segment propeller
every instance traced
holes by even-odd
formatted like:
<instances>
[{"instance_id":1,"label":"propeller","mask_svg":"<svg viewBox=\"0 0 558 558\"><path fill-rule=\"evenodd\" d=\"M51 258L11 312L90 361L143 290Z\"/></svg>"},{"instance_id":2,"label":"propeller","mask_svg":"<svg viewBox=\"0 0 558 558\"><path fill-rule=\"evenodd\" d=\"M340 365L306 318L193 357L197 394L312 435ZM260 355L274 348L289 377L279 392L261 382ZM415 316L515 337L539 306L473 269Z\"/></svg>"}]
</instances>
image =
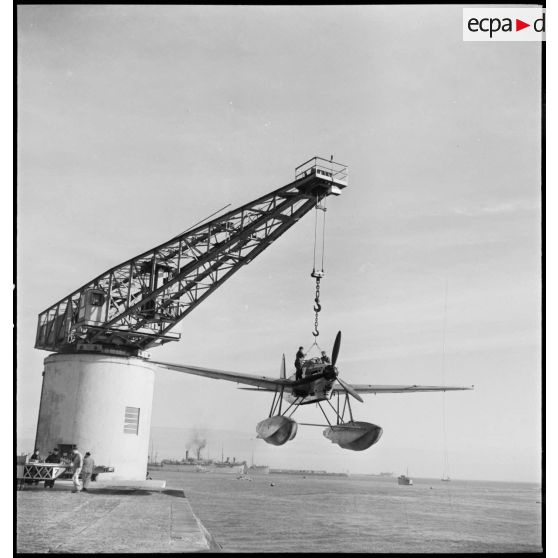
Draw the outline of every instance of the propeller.
<instances>
[{"instance_id":1,"label":"propeller","mask_svg":"<svg viewBox=\"0 0 558 558\"><path fill-rule=\"evenodd\" d=\"M334 373L337 381L343 388L344 390L360 402L364 402L363 400L356 390L349 384L344 382L339 378L337 370L336 371L335 366L339 353L341 341L341 331L338 331L334 344L332 352L332 360L331 369Z\"/></svg>"},{"instance_id":2,"label":"propeller","mask_svg":"<svg viewBox=\"0 0 558 558\"><path fill-rule=\"evenodd\" d=\"M351 385L344 382L338 377L337 376L337 381L345 390L347 392L360 402L364 402L360 395L354 389Z\"/></svg>"},{"instance_id":3,"label":"propeller","mask_svg":"<svg viewBox=\"0 0 558 558\"><path fill-rule=\"evenodd\" d=\"M341 331L338 331L337 335L335 339L334 345L332 353L332 366L335 366L338 356L340 347L341 339Z\"/></svg>"}]
</instances>

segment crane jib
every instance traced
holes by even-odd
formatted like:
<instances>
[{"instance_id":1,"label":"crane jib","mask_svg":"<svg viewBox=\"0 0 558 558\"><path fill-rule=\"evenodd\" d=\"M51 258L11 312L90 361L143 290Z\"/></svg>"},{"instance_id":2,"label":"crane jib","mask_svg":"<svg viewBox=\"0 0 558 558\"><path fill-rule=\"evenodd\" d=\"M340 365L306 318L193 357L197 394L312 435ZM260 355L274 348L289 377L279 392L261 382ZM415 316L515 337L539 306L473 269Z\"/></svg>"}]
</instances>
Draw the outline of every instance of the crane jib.
<instances>
[{"instance_id":1,"label":"crane jib","mask_svg":"<svg viewBox=\"0 0 558 558\"><path fill-rule=\"evenodd\" d=\"M60 352L82 350L117 350L132 354L180 338L180 334L173 330L178 323L237 271L249 263L307 213L329 195L339 195L348 184L347 166L315 157L296 169L293 182L212 220L196 226L160 245L108 270L39 314L35 348Z\"/></svg>"}]
</instances>

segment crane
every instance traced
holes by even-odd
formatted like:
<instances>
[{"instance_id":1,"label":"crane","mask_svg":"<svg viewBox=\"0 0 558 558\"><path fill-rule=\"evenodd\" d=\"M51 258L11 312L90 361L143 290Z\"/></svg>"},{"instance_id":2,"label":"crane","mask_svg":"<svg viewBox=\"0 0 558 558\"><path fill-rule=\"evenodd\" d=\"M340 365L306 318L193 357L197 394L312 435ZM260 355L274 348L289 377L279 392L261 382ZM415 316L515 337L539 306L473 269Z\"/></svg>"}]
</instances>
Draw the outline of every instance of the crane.
<instances>
[{"instance_id":1,"label":"crane","mask_svg":"<svg viewBox=\"0 0 558 558\"><path fill-rule=\"evenodd\" d=\"M227 280L261 253L328 195L339 195L348 184L348 170L346 165L315 156L296 168L294 181L238 208L188 230L162 244L111 268L63 298L39 314L35 348L60 353L93 352L142 357L147 350L181 338L174 327Z\"/></svg>"},{"instance_id":2,"label":"crane","mask_svg":"<svg viewBox=\"0 0 558 558\"><path fill-rule=\"evenodd\" d=\"M325 221L325 201L327 197L340 195L348 183L348 166L314 156L295 169L295 176L292 182L236 209L208 218L162 244L111 268L63 298L39 314L35 348L55 352L45 358L35 447L92 448L110 476L136 480L145 480L153 402L155 371L164 369L243 384L252 389L275 393L269 415L256 426L257 435L272 445L282 445L294 438L298 426L291 416L298 407L317 403L328 424L300 423L312 426L325 426L324 437L345 449L359 451L369 448L381 438L382 428L375 424L354 420L349 397L363 401L358 393L398 393L471 389L458 386L439 386L350 384L340 379L336 362L340 351L341 331L337 334L330 357L303 360L303 377L288 376L283 355L279 378L155 361L147 351L181 338L176 326L228 279L255 258L312 209L316 208L316 226L312 277L316 279L315 339L318 335L319 281L323 276L323 232L320 244L317 233L319 216ZM322 402L335 412L334 423L329 419L321 406ZM329 400L337 394L337 408ZM321 243L322 258L316 257ZM282 409L283 399L289 404Z\"/></svg>"}]
</instances>

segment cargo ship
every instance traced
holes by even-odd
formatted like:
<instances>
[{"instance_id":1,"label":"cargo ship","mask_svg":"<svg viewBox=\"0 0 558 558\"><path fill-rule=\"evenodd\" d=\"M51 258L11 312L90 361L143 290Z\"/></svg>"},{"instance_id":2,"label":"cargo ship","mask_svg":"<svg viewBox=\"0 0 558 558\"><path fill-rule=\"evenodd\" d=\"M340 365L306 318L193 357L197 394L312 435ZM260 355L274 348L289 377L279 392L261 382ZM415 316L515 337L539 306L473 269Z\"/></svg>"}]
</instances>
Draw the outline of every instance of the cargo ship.
<instances>
[{"instance_id":1,"label":"cargo ship","mask_svg":"<svg viewBox=\"0 0 558 558\"><path fill-rule=\"evenodd\" d=\"M154 462L148 462L148 468L154 469L157 468L175 472L179 471L188 472L213 472L233 474L245 474L247 470L246 461L236 461L236 458L223 460L219 461L211 459L191 458L187 454L186 459L179 460L167 459L163 459L160 463Z\"/></svg>"}]
</instances>

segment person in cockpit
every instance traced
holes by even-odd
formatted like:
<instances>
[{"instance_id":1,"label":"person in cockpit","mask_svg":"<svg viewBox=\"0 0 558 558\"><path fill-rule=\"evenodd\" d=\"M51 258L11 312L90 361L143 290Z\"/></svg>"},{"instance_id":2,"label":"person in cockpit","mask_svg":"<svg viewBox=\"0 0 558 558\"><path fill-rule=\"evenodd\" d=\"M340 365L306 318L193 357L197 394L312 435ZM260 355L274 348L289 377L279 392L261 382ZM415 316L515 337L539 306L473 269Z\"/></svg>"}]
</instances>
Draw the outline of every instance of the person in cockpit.
<instances>
[{"instance_id":1,"label":"person in cockpit","mask_svg":"<svg viewBox=\"0 0 558 558\"><path fill-rule=\"evenodd\" d=\"M330 364L331 362L328 356L327 355L325 350L322 350L321 353L321 362L323 363Z\"/></svg>"}]
</instances>

